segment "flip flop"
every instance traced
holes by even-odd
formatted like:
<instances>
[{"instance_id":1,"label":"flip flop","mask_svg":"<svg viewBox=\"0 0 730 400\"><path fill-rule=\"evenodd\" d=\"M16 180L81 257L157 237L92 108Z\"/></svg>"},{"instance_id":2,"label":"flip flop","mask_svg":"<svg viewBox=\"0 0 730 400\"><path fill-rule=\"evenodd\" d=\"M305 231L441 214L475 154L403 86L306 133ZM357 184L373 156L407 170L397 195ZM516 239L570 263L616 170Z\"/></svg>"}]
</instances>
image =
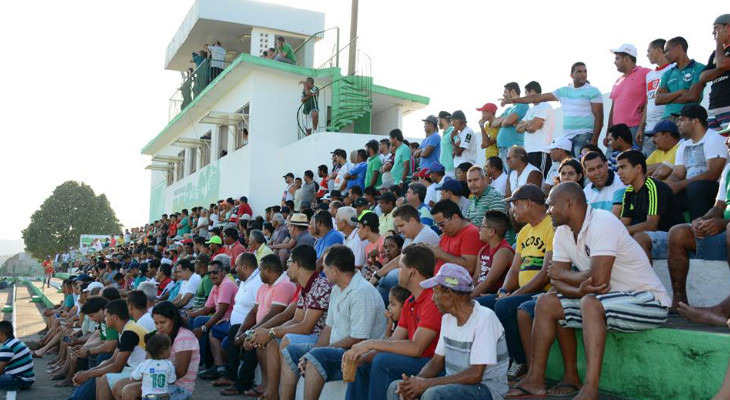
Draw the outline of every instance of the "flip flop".
<instances>
[{"instance_id":1,"label":"flip flop","mask_svg":"<svg viewBox=\"0 0 730 400\"><path fill-rule=\"evenodd\" d=\"M242 392L235 388L236 387L231 386L222 390L219 392L221 396L239 396L243 394Z\"/></svg>"},{"instance_id":2,"label":"flip flop","mask_svg":"<svg viewBox=\"0 0 730 400\"><path fill-rule=\"evenodd\" d=\"M561 383L547 390L548 396L559 397L570 397L576 395L581 390L578 386L571 384L565 383ZM562 393L555 393L556 389L560 389L558 388L563 388L574 389L573 391Z\"/></svg>"},{"instance_id":3,"label":"flip flop","mask_svg":"<svg viewBox=\"0 0 730 400\"><path fill-rule=\"evenodd\" d=\"M264 394L264 392L259 390L258 388L253 388L243 392L243 395L247 397L258 397Z\"/></svg>"},{"instance_id":4,"label":"flip flop","mask_svg":"<svg viewBox=\"0 0 730 400\"><path fill-rule=\"evenodd\" d=\"M228 387L232 385L233 384L232 381L226 382L219 382L219 381L220 378L211 382L211 385L215 387Z\"/></svg>"},{"instance_id":5,"label":"flip flop","mask_svg":"<svg viewBox=\"0 0 730 400\"><path fill-rule=\"evenodd\" d=\"M517 385L516 385L511 388L511 389L515 389L521 392L522 392L522 394L510 396L508 395L505 396L505 399L530 399L543 398L548 397L544 394L540 395L538 394L534 394L531 392Z\"/></svg>"}]
</instances>

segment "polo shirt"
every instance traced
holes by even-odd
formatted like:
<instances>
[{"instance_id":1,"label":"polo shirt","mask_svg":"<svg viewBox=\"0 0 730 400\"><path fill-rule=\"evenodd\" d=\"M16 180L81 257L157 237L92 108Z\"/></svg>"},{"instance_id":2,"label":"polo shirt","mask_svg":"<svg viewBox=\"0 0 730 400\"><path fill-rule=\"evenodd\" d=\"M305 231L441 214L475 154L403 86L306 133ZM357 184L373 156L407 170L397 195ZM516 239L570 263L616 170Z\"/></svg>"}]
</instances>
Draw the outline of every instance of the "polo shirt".
<instances>
[{"instance_id":1,"label":"polo shirt","mask_svg":"<svg viewBox=\"0 0 730 400\"><path fill-rule=\"evenodd\" d=\"M439 157L439 162L444 166L445 172L450 172L454 170L453 148L453 144L451 139L453 130L453 126L450 126L445 129L441 138L441 149Z\"/></svg>"},{"instance_id":2,"label":"polo shirt","mask_svg":"<svg viewBox=\"0 0 730 400\"><path fill-rule=\"evenodd\" d=\"M0 362L6 363L3 373L11 376L26 382L34 382L35 378L31 353L24 343L16 338L8 338L0 348Z\"/></svg>"},{"instance_id":3,"label":"polo shirt","mask_svg":"<svg viewBox=\"0 0 730 400\"><path fill-rule=\"evenodd\" d=\"M331 327L329 345L348 337L356 339L382 339L385 333L387 323L384 315L385 309L383 299L377 289L359 273L355 273L347 287L343 289L336 285L332 289L326 321L326 325Z\"/></svg>"},{"instance_id":4,"label":"polo shirt","mask_svg":"<svg viewBox=\"0 0 730 400\"><path fill-rule=\"evenodd\" d=\"M325 277L320 274L315 272L310 277L305 287L300 290L297 302L297 308L304 310L310 309L314 310L325 311L316 323L311 333L317 335L324 329L329 305L332 286Z\"/></svg>"},{"instance_id":5,"label":"polo shirt","mask_svg":"<svg viewBox=\"0 0 730 400\"><path fill-rule=\"evenodd\" d=\"M662 163L671 166L675 165L675 158L677 150L679 147L680 142L677 142L669 151L665 151L658 149L652 152L646 160L646 164L649 165Z\"/></svg>"},{"instance_id":6,"label":"polo shirt","mask_svg":"<svg viewBox=\"0 0 730 400\"><path fill-rule=\"evenodd\" d=\"M446 234L442 234L439 243L439 247L446 252L452 255L459 257L466 255L471 255L476 256L482 246L482 243L479 236L479 228L469 223L467 226L459 231L456 236L450 236ZM438 259L433 273L436 274L440 268L445 262Z\"/></svg>"},{"instance_id":7,"label":"polo shirt","mask_svg":"<svg viewBox=\"0 0 730 400\"><path fill-rule=\"evenodd\" d=\"M269 247L264 244L261 244L260 246L254 253L258 263L261 263L261 261L265 256L273 254L273 252Z\"/></svg>"},{"instance_id":8,"label":"polo shirt","mask_svg":"<svg viewBox=\"0 0 730 400\"><path fill-rule=\"evenodd\" d=\"M501 127L497 137L497 147L501 149L504 148L508 148L514 146L523 146L524 142L524 135L517 132L516 127L517 123L523 119L529 110L529 105L525 104L514 104L504 110L500 117L505 119L512 114L516 114L518 118L514 125L510 126L503 126Z\"/></svg>"},{"instance_id":9,"label":"polo shirt","mask_svg":"<svg viewBox=\"0 0 730 400\"><path fill-rule=\"evenodd\" d=\"M403 305L397 326L406 329L408 333L408 339L412 341L416 331L419 328L429 329L437 333L433 340L424 350L420 357L432 357L438 342L440 332L442 316L432 299L433 295L433 289L424 289L417 298L412 295L407 299Z\"/></svg>"},{"instance_id":10,"label":"polo shirt","mask_svg":"<svg viewBox=\"0 0 730 400\"><path fill-rule=\"evenodd\" d=\"M402 179L404 170L404 165L408 160L408 169L406 173L406 178L410 177L412 172L410 167L411 153L410 147L402 143L396 150L391 171L390 171L395 184L397 185L402 183Z\"/></svg>"},{"instance_id":11,"label":"polo shirt","mask_svg":"<svg viewBox=\"0 0 730 400\"><path fill-rule=\"evenodd\" d=\"M641 121L644 107L647 100L647 92L645 88L647 74L650 72L650 69L638 66L635 66L629 73L621 76L617 79L613 87L610 97L613 101L613 124L625 124L630 127L635 127L639 125Z\"/></svg>"},{"instance_id":12,"label":"polo shirt","mask_svg":"<svg viewBox=\"0 0 730 400\"><path fill-rule=\"evenodd\" d=\"M691 60L681 71L675 64L663 74L660 83L660 88L664 88L671 93L680 90L688 90L694 84L699 82L700 75L706 66L693 60ZM699 104L702 100L702 94L697 102L685 103L667 103L665 107L662 118L667 118L674 114L679 114L684 106L691 104Z\"/></svg>"},{"instance_id":13,"label":"polo shirt","mask_svg":"<svg viewBox=\"0 0 730 400\"><path fill-rule=\"evenodd\" d=\"M382 166L382 162L379 156L375 154L375 156L369 158L367 162L367 168L364 180L364 186L367 187L371 186L372 177L375 172L379 172ZM377 188L382 185L382 174L379 173L374 186Z\"/></svg>"},{"instance_id":14,"label":"polo shirt","mask_svg":"<svg viewBox=\"0 0 730 400\"><path fill-rule=\"evenodd\" d=\"M709 105L708 109L712 110L720 108L730 107L730 71L726 71L720 76L711 82L711 90L709 98ZM707 65L703 71L713 70L717 68L715 60L715 52L713 51L709 58ZM724 53L726 57L730 57L730 46L724 47Z\"/></svg>"},{"instance_id":15,"label":"polo shirt","mask_svg":"<svg viewBox=\"0 0 730 400\"><path fill-rule=\"evenodd\" d=\"M330 230L330 231L316 241L315 246L316 254L318 259L321 258L325 250L333 245L338 244L344 244L344 236L339 232L333 229Z\"/></svg>"},{"instance_id":16,"label":"polo shirt","mask_svg":"<svg viewBox=\"0 0 730 400\"><path fill-rule=\"evenodd\" d=\"M419 149L425 150L427 146L432 146L433 148L432 152L426 157L420 157L420 163L419 161L420 168L430 169L433 164L438 162L440 157L441 147L441 138L437 131L436 131L424 139L421 143Z\"/></svg>"},{"instance_id":17,"label":"polo shirt","mask_svg":"<svg viewBox=\"0 0 730 400\"><path fill-rule=\"evenodd\" d=\"M563 136L570 139L580 134L588 133L593 131L595 117L592 110L592 104L603 104L603 96L599 90L591 85L587 83L578 88L571 86L562 87L552 92L553 96L561 103L562 107Z\"/></svg>"},{"instance_id":18,"label":"polo shirt","mask_svg":"<svg viewBox=\"0 0 730 400\"><path fill-rule=\"evenodd\" d=\"M613 171L609 168L608 173L608 178L606 184L602 189L598 189L592 182L586 185L584 189L584 193L588 203L591 207L608 211L610 212L613 206L622 204L625 185L618 179Z\"/></svg>"},{"instance_id":19,"label":"polo shirt","mask_svg":"<svg viewBox=\"0 0 730 400\"><path fill-rule=\"evenodd\" d=\"M296 285L289 280L286 273L282 273L272 285L265 284L261 285L256 295L257 312L256 317L256 322L259 323L269 312L273 305L277 305L288 306L293 299L293 295L296 290Z\"/></svg>"},{"instance_id":20,"label":"polo shirt","mask_svg":"<svg viewBox=\"0 0 730 400\"><path fill-rule=\"evenodd\" d=\"M237 261L238 256L246 251L245 247L240 243L237 239L233 245L225 246L225 254L229 256L231 259L231 263L235 265L236 259Z\"/></svg>"},{"instance_id":21,"label":"polo shirt","mask_svg":"<svg viewBox=\"0 0 730 400\"><path fill-rule=\"evenodd\" d=\"M211 291L205 303L205 307L210 308L217 308L219 304L228 304L226 312L219 322L229 321L234 307L235 298L238 288L234 282L224 277L219 285L215 285Z\"/></svg>"},{"instance_id":22,"label":"polo shirt","mask_svg":"<svg viewBox=\"0 0 730 400\"><path fill-rule=\"evenodd\" d=\"M668 185L659 180L649 177L645 181L644 185L637 191L631 185L627 186L624 194L622 207L621 218L631 218L630 226L647 221L648 216L661 215L657 230L660 231L668 231L673 226L684 222L682 210L676 197Z\"/></svg>"},{"instance_id":23,"label":"polo shirt","mask_svg":"<svg viewBox=\"0 0 730 400\"><path fill-rule=\"evenodd\" d=\"M239 283L238 289L234 298L235 303L230 318L230 324L235 325L243 323L243 322L250 311L256 304L256 296L259 289L263 283L260 276L260 269L257 268L246 280Z\"/></svg>"},{"instance_id":24,"label":"polo shirt","mask_svg":"<svg viewBox=\"0 0 730 400\"><path fill-rule=\"evenodd\" d=\"M556 230L553 243L553 260L559 262L570 262L580 271L589 271L591 267L591 256L610 256L615 257L611 270L610 287L612 292L650 291L663 306L668 307L672 304L663 285L654 271L650 262L644 251L628 232L621 221L608 211L600 210L589 206L586 210L586 214L580 231L575 239L573 230L567 225L559 226Z\"/></svg>"},{"instance_id":25,"label":"polo shirt","mask_svg":"<svg viewBox=\"0 0 730 400\"><path fill-rule=\"evenodd\" d=\"M464 217L475 225L480 225L485 215L487 210L498 210L506 213L507 211L506 204L502 201L504 197L499 191L488 185L479 197L471 195L470 201L466 215Z\"/></svg>"}]
</instances>

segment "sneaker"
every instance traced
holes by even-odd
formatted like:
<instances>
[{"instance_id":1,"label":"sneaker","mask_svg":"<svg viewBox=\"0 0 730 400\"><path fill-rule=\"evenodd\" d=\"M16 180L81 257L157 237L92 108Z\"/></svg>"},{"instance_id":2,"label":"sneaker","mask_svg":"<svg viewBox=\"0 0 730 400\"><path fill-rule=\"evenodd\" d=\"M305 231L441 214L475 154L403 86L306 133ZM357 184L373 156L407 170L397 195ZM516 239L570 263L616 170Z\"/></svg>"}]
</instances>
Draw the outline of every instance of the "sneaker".
<instances>
[{"instance_id":1,"label":"sneaker","mask_svg":"<svg viewBox=\"0 0 730 400\"><path fill-rule=\"evenodd\" d=\"M508 381L513 381L521 377L527 373L527 365L525 364L518 363L514 360L508 370Z\"/></svg>"},{"instance_id":2,"label":"sneaker","mask_svg":"<svg viewBox=\"0 0 730 400\"><path fill-rule=\"evenodd\" d=\"M198 377L205 380L212 380L220 378L225 372L225 366L212 366L212 367L199 373Z\"/></svg>"}]
</instances>

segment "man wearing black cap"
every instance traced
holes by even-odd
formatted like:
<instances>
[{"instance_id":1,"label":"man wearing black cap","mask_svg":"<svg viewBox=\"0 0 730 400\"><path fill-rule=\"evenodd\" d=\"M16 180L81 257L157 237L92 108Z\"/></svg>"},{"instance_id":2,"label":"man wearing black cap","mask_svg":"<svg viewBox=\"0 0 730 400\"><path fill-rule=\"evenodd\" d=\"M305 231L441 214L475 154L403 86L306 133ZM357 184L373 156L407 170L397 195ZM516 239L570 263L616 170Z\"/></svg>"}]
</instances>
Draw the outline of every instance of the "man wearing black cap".
<instances>
[{"instance_id":1,"label":"man wearing black cap","mask_svg":"<svg viewBox=\"0 0 730 400\"><path fill-rule=\"evenodd\" d=\"M674 166L676 153L679 146L680 136L678 128L674 122L667 120L663 120L654 125L654 129L646 132L643 135L653 139L653 143L656 148L648 157L646 161L647 165L647 175L662 181L669 177Z\"/></svg>"},{"instance_id":2,"label":"man wearing black cap","mask_svg":"<svg viewBox=\"0 0 730 400\"><path fill-rule=\"evenodd\" d=\"M294 199L294 192L296 191L295 182L295 178L293 173L290 172L283 176L283 177L287 186L282 196L282 206L286 201Z\"/></svg>"},{"instance_id":3,"label":"man wearing black cap","mask_svg":"<svg viewBox=\"0 0 730 400\"><path fill-rule=\"evenodd\" d=\"M438 115L438 126L443 132L441 138L441 150L439 158L439 162L443 165L448 176L454 176L454 171L452 134L454 129L451 123L451 113L444 111L440 111Z\"/></svg>"},{"instance_id":4,"label":"man wearing black cap","mask_svg":"<svg viewBox=\"0 0 730 400\"><path fill-rule=\"evenodd\" d=\"M689 211L692 220L701 217L713 206L718 187L718 181L728 157L728 153L724 145L724 138L713 131L707 131L707 112L701 105L693 104L683 107L679 117L679 129L687 139L679 145L675 158L675 165L671 174L666 182L678 197L683 209Z\"/></svg>"},{"instance_id":5,"label":"man wearing black cap","mask_svg":"<svg viewBox=\"0 0 730 400\"><path fill-rule=\"evenodd\" d=\"M421 143L418 149L414 153L414 157L419 157L420 159L419 166L424 169L430 169L431 165L439 161L441 149L441 138L438 132L438 119L433 115L429 115L426 119L422 120L424 123L424 129L426 137Z\"/></svg>"},{"instance_id":6,"label":"man wearing black cap","mask_svg":"<svg viewBox=\"0 0 730 400\"><path fill-rule=\"evenodd\" d=\"M477 139L473 130L467 126L467 122L465 114L459 109L452 114L452 124L455 132L452 136L452 140L454 149L454 165L458 165L465 162L476 163L476 143Z\"/></svg>"},{"instance_id":7,"label":"man wearing black cap","mask_svg":"<svg viewBox=\"0 0 730 400\"><path fill-rule=\"evenodd\" d=\"M700 74L699 83L692 86L692 91L701 93L706 84L711 83L711 90L709 100L708 114L710 118L707 125L712 129L717 129L730 123L730 14L723 14L716 18L713 24L713 34L716 44L715 50L710 57L707 65Z\"/></svg>"}]
</instances>

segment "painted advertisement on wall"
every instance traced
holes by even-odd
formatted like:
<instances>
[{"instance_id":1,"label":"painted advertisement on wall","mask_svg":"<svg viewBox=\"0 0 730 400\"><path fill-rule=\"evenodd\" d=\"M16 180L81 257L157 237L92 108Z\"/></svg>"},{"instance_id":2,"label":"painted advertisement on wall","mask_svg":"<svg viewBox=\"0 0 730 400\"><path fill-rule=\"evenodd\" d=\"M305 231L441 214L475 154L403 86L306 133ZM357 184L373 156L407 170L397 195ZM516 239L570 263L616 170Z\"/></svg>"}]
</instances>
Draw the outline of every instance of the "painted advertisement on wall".
<instances>
[{"instance_id":1,"label":"painted advertisement on wall","mask_svg":"<svg viewBox=\"0 0 730 400\"><path fill-rule=\"evenodd\" d=\"M218 200L220 185L220 169L218 159L188 178L187 182L172 191L172 211L179 211L185 208L191 208L197 206L202 206L207 207L210 203L214 203Z\"/></svg>"},{"instance_id":2,"label":"painted advertisement on wall","mask_svg":"<svg viewBox=\"0 0 730 400\"><path fill-rule=\"evenodd\" d=\"M79 248L83 254L93 253L101 250L106 247L112 246L112 247L116 246L118 235L107 235L85 234L81 234L79 241Z\"/></svg>"}]
</instances>

